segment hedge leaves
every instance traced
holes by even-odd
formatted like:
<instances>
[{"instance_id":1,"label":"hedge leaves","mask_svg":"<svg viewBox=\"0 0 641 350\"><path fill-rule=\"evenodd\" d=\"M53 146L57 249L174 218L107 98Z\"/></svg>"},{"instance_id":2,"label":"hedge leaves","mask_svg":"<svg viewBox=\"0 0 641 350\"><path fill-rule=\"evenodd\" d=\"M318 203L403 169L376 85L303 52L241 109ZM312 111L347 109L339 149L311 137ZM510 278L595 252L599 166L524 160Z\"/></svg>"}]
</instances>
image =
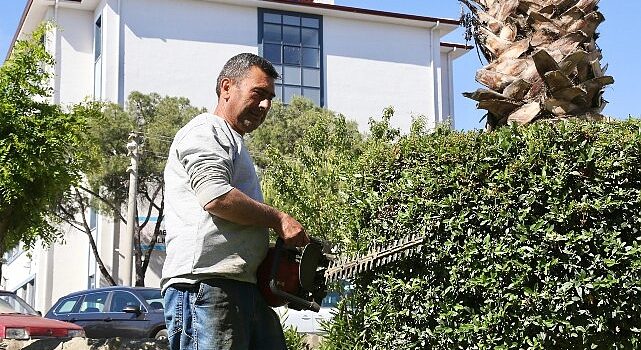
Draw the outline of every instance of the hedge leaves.
<instances>
[{"instance_id":1,"label":"hedge leaves","mask_svg":"<svg viewBox=\"0 0 641 350\"><path fill-rule=\"evenodd\" d=\"M641 122L631 120L623 122L596 123L576 122L540 123L525 127L506 127L491 133L451 131L444 127L430 133L416 126L410 135L395 137L394 133L380 132L381 123L373 123L377 129L351 152L349 148L328 147L314 157L310 154L314 140L302 140L290 159L279 162L297 171L265 171L271 202L289 203L290 208L305 208L314 203L314 212L302 210L296 212L303 222L315 222L314 227L328 227L322 234L340 244L344 254L367 247L372 242L396 239L410 233L424 233L428 238L420 253L359 277L354 283L353 292L341 305L323 345L326 349L503 349L638 348L641 328L641 248L639 243L641 174ZM332 163L331 180L318 170ZM307 137L331 140L329 133ZM307 151L306 162L296 158ZM292 193L305 200L299 203Z\"/></svg>"}]
</instances>

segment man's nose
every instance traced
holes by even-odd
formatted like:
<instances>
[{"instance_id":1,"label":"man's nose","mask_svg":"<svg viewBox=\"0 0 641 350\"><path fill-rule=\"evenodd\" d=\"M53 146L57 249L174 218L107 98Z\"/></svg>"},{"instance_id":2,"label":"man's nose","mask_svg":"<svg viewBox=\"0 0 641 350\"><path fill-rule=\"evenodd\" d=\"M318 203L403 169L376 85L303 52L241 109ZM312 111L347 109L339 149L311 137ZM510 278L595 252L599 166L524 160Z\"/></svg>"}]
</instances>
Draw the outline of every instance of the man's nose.
<instances>
[{"instance_id":1,"label":"man's nose","mask_svg":"<svg viewBox=\"0 0 641 350\"><path fill-rule=\"evenodd\" d=\"M271 100L269 99L265 99L260 102L259 107L263 110L268 111L270 109L271 105Z\"/></svg>"}]
</instances>

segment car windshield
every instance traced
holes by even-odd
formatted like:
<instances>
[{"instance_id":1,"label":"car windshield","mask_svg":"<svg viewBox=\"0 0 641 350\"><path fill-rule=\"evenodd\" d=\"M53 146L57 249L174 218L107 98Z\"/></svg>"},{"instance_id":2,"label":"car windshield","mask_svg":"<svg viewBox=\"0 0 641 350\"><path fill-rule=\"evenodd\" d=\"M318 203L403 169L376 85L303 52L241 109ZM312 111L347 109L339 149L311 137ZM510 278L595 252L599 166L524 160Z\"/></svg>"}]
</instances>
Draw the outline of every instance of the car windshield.
<instances>
[{"instance_id":1,"label":"car windshield","mask_svg":"<svg viewBox=\"0 0 641 350\"><path fill-rule=\"evenodd\" d=\"M322 307L332 308L337 307L339 301L345 296L351 294L353 287L351 282L347 280L340 280L335 284L329 287L330 289L322 301L321 306Z\"/></svg>"},{"instance_id":2,"label":"car windshield","mask_svg":"<svg viewBox=\"0 0 641 350\"><path fill-rule=\"evenodd\" d=\"M329 292L322 301L321 306L324 307L336 307L338 303L338 302L341 298L340 294L337 292Z\"/></svg>"},{"instance_id":3,"label":"car windshield","mask_svg":"<svg viewBox=\"0 0 641 350\"><path fill-rule=\"evenodd\" d=\"M152 309L163 309L164 307L164 301L162 296L160 290L152 289L148 289L150 290L141 290L139 291L139 295L150 305Z\"/></svg>"},{"instance_id":4,"label":"car windshield","mask_svg":"<svg viewBox=\"0 0 641 350\"><path fill-rule=\"evenodd\" d=\"M36 311L23 300L16 295L7 293L8 294L0 294L0 314L12 314L16 313L34 315L38 315L37 311Z\"/></svg>"}]
</instances>

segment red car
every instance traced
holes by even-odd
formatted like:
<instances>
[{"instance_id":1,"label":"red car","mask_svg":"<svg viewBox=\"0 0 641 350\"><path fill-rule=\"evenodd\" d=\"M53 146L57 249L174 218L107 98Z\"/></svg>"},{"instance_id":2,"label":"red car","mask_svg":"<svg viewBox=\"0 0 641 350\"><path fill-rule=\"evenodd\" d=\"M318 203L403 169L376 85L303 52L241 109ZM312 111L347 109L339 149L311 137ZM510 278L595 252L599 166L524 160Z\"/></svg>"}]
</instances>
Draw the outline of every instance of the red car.
<instances>
[{"instance_id":1,"label":"red car","mask_svg":"<svg viewBox=\"0 0 641 350\"><path fill-rule=\"evenodd\" d=\"M43 318L40 314L14 293L6 291L0 291L0 340L9 339L27 340L31 339L84 337L85 335L83 328L77 325L71 323Z\"/></svg>"}]
</instances>

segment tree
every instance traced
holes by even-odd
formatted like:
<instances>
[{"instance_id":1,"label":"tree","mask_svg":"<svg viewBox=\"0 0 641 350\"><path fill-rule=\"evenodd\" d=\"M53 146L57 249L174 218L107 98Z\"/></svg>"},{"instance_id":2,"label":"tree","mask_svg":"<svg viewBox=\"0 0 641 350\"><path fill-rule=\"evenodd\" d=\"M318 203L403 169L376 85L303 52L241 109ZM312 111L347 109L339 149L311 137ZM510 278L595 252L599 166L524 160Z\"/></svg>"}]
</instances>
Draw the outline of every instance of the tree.
<instances>
[{"instance_id":1,"label":"tree","mask_svg":"<svg viewBox=\"0 0 641 350\"><path fill-rule=\"evenodd\" d=\"M261 167L261 183L266 202L294 216L303 224L310 235L335 242L350 241L344 236L354 232L344 228L350 223L351 204L344 201L344 194L350 185L349 180L357 164L356 159L363 149L363 139L354 122L348 121L343 116L315 106L310 100L295 97L288 106L276 102L263 125L249 135L248 147L257 164Z\"/></svg>"},{"instance_id":2,"label":"tree","mask_svg":"<svg viewBox=\"0 0 641 350\"><path fill-rule=\"evenodd\" d=\"M358 132L356 122L346 122L345 118L325 109L315 106L311 100L300 97L296 97L287 105L275 101L267 118L260 128L248 135L248 146L258 166L264 168L269 161L267 155L270 150L285 156L295 155L297 147L300 148L301 142L305 135L321 125L328 126L328 133L338 132L335 127L330 127L331 122L342 120L345 125L340 127L346 129L343 137L354 140L346 141L356 143L362 138Z\"/></svg>"},{"instance_id":3,"label":"tree","mask_svg":"<svg viewBox=\"0 0 641 350\"><path fill-rule=\"evenodd\" d=\"M162 97L156 93L146 94L132 92L128 98L126 110L115 104L103 104L100 113L90 115L88 133L92 143L97 150L97 165L86 172L87 186L76 186L77 191L71 193L67 200L61 203L58 212L63 219L88 235L99 267L104 278L111 284L115 282L101 262L85 217L80 215L89 205L126 226L126 206L129 183L129 176L126 170L129 165L126 146L127 138L133 134L142 145L141 158L139 162L138 181L137 209L143 209L142 222L135 222L133 241L136 273L135 285L144 287L144 280L156 240L161 232L164 207L163 173L165 161L171 141L178 129L194 116L202 111L190 105L188 98ZM152 232L147 249L143 249L146 226L153 224ZM156 221L151 220L155 215Z\"/></svg>"},{"instance_id":4,"label":"tree","mask_svg":"<svg viewBox=\"0 0 641 350\"><path fill-rule=\"evenodd\" d=\"M146 95L136 92L132 92L129 97L128 107L129 115L135 116L138 127L138 131L144 142L142 158L139 165L138 191L141 205L137 207L147 208L144 221L140 224L136 223L137 227L134 239L134 249L136 272L136 286L144 286L144 278L156 240L161 231L161 227L164 216L164 184L163 173L170 145L176 132L191 119L198 114L205 112L205 108L197 108L190 105L189 99L182 97L161 97L157 94L153 93ZM157 219L154 225L149 247L146 251L142 251L142 230L150 221L153 209L157 212Z\"/></svg>"},{"instance_id":5,"label":"tree","mask_svg":"<svg viewBox=\"0 0 641 350\"><path fill-rule=\"evenodd\" d=\"M126 222L122 212L122 204L126 199L126 189L120 191L119 187L127 186L120 178L128 164L124 144L129 132L134 129L134 121L117 105L98 102L92 102L87 104L75 107L85 109L87 117L87 135L94 150L94 162L95 166L85 172L85 181L78 184L62 198L58 204L56 212L59 219L87 235L92 252L102 276L111 285L117 284L105 266L101 258L86 214L89 208L96 208L120 221ZM105 174L102 178L99 174ZM124 195L119 193L125 191Z\"/></svg>"},{"instance_id":6,"label":"tree","mask_svg":"<svg viewBox=\"0 0 641 350\"><path fill-rule=\"evenodd\" d=\"M91 151L87 146L85 117L81 111L64 112L60 106L49 103L52 89L49 83L51 76L50 72L54 61L42 45L47 31L51 29L51 23L39 27L28 39L17 41L9 58L0 69L0 257L9 248L15 247L20 241L31 247L39 240L48 245L61 237L61 233L55 226L51 213L59 198L80 180L82 171L90 167Z\"/></svg>"},{"instance_id":7,"label":"tree","mask_svg":"<svg viewBox=\"0 0 641 350\"><path fill-rule=\"evenodd\" d=\"M473 37L481 53L489 64L477 71L476 80L487 87L464 95L478 102L478 108L487 110L486 127L491 130L511 122L523 124L539 119L579 118L593 120L603 119L602 110L607 102L602 98L603 87L614 82L613 77L605 75L605 70L600 63L602 56L596 41L598 37L597 27L604 19L597 6L598 0L549 0L537 1L515 0L459 0L471 11L463 18L468 30L468 38Z\"/></svg>"}]
</instances>

